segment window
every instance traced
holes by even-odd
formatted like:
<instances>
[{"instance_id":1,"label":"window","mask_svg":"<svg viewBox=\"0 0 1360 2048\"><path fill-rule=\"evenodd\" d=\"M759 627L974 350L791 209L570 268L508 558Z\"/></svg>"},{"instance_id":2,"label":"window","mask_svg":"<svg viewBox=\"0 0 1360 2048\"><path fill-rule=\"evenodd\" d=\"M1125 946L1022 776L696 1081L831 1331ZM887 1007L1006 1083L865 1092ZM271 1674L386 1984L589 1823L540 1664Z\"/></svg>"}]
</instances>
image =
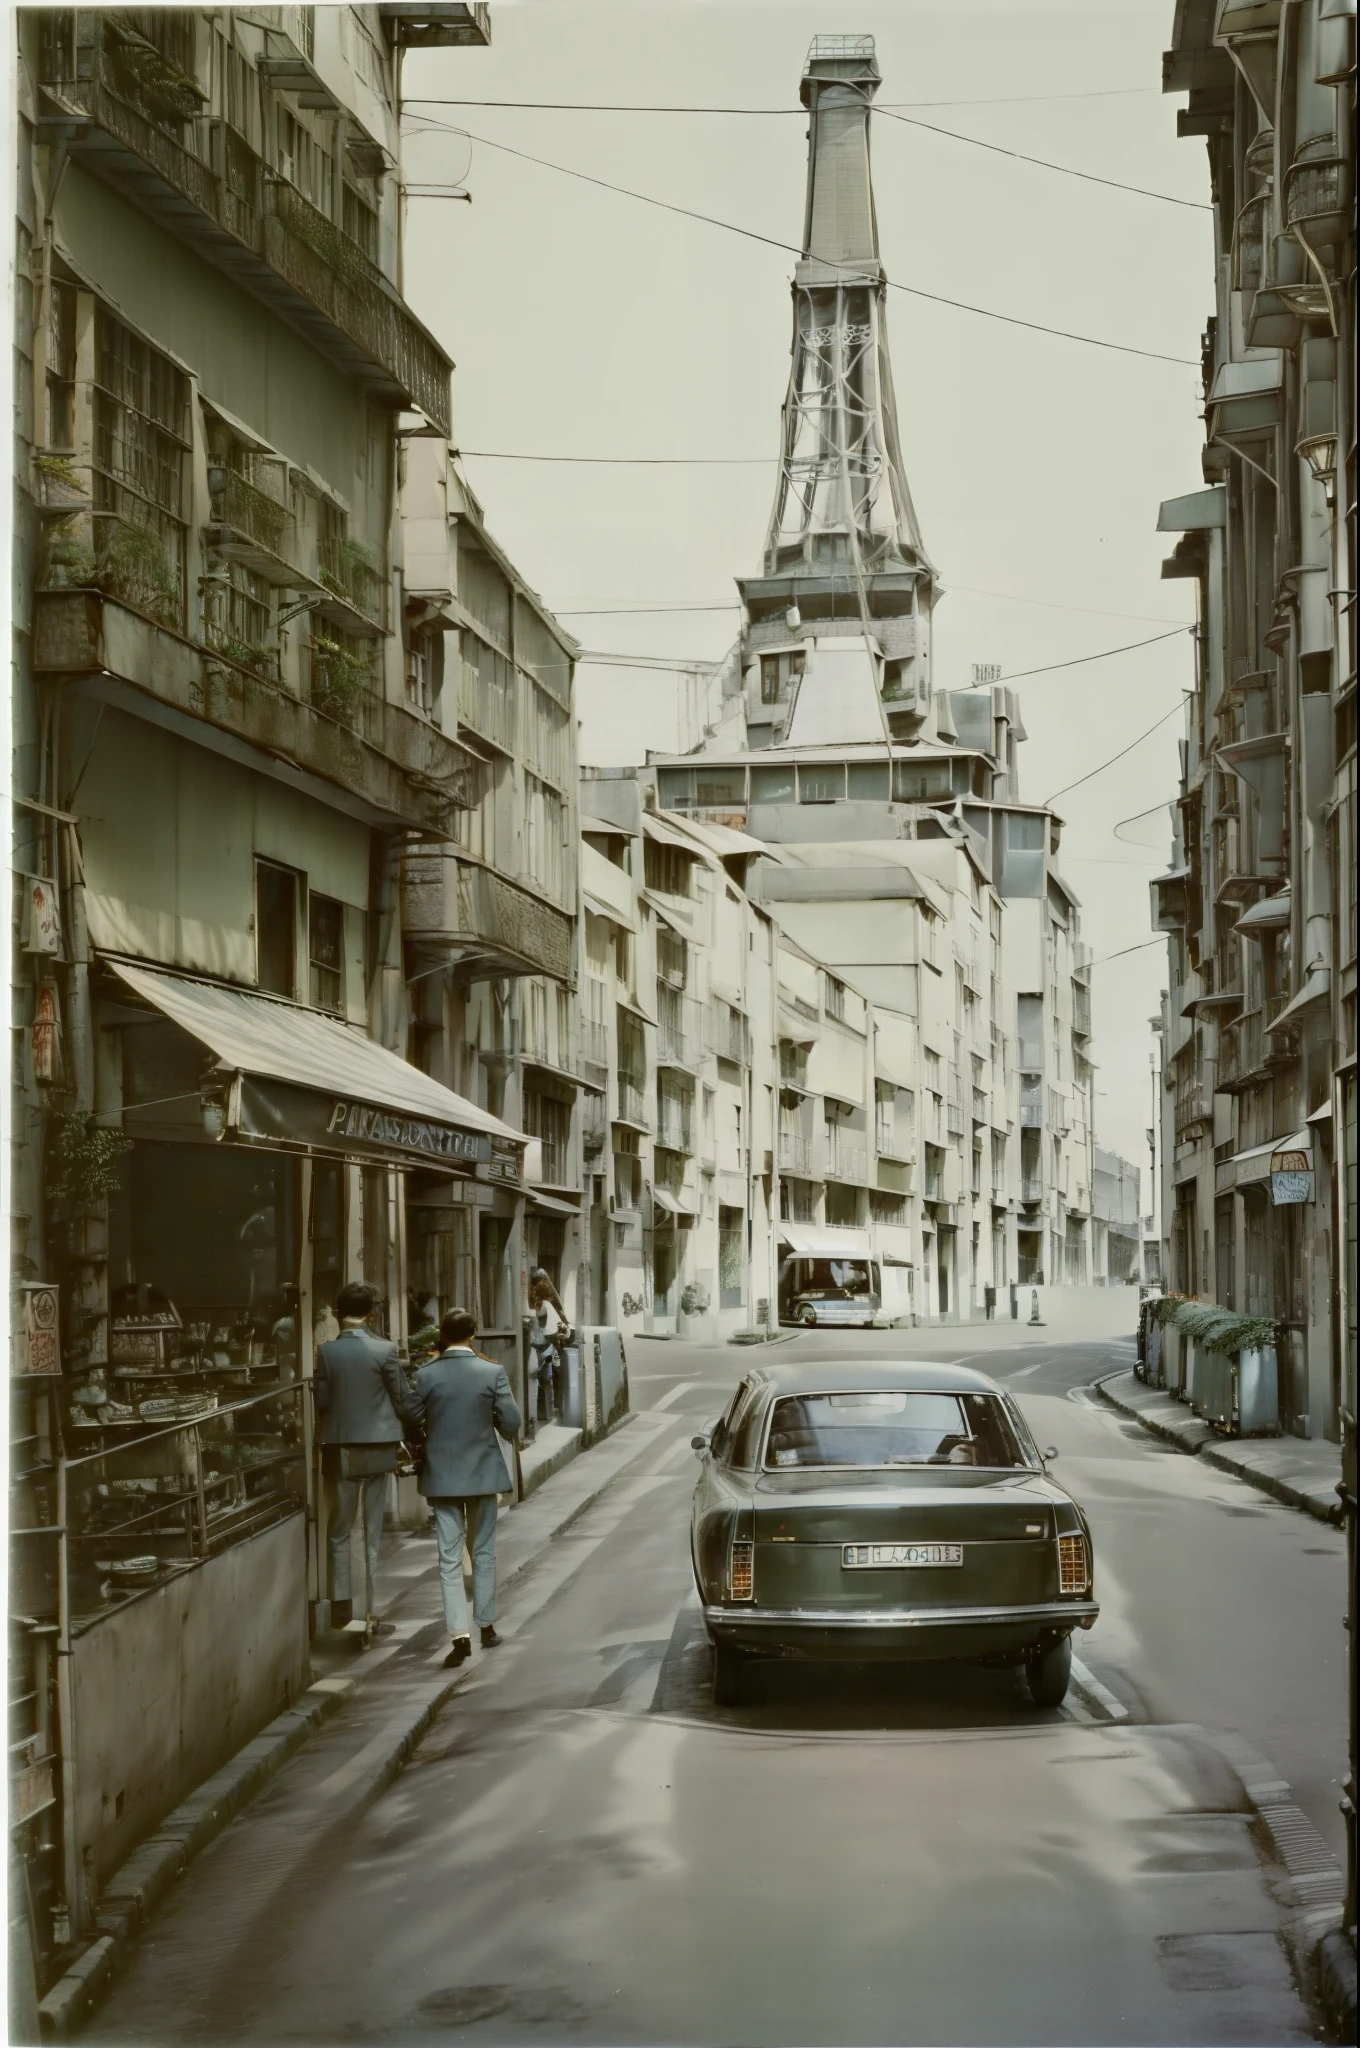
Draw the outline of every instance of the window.
<instances>
[{"instance_id":1,"label":"window","mask_svg":"<svg viewBox=\"0 0 1360 2048\"><path fill-rule=\"evenodd\" d=\"M532 1090L526 1090L523 1099L523 1127L526 1135L540 1139L542 1154L542 1182L547 1185L568 1186L570 1105Z\"/></svg>"},{"instance_id":2,"label":"window","mask_svg":"<svg viewBox=\"0 0 1360 2048\"><path fill-rule=\"evenodd\" d=\"M332 158L301 121L286 109L280 108L278 122L278 168L283 178L328 219L332 216L334 167Z\"/></svg>"},{"instance_id":3,"label":"window","mask_svg":"<svg viewBox=\"0 0 1360 2048\"><path fill-rule=\"evenodd\" d=\"M745 1236L744 1212L741 1208L720 1205L718 1242L720 1306L726 1308L739 1307L743 1304Z\"/></svg>"},{"instance_id":4,"label":"window","mask_svg":"<svg viewBox=\"0 0 1360 2048\"><path fill-rule=\"evenodd\" d=\"M877 1190L870 1190L870 1213L873 1221L887 1226L902 1227L907 1223L906 1198L900 1194Z\"/></svg>"},{"instance_id":5,"label":"window","mask_svg":"<svg viewBox=\"0 0 1360 2048\"><path fill-rule=\"evenodd\" d=\"M344 908L338 901L314 893L309 896L308 934L309 938L310 998L312 1007L336 1014L343 1013Z\"/></svg>"},{"instance_id":6,"label":"window","mask_svg":"<svg viewBox=\"0 0 1360 2048\"><path fill-rule=\"evenodd\" d=\"M846 794L846 770L843 763L828 763L801 767L798 772L799 800L804 803L833 802L843 800Z\"/></svg>"},{"instance_id":7,"label":"window","mask_svg":"<svg viewBox=\"0 0 1360 2048\"><path fill-rule=\"evenodd\" d=\"M783 702L792 692L793 685L803 676L805 668L805 655L803 649L795 651L763 654L760 661L761 703L771 705Z\"/></svg>"},{"instance_id":8,"label":"window","mask_svg":"<svg viewBox=\"0 0 1360 2048\"><path fill-rule=\"evenodd\" d=\"M566 807L556 792L536 777L526 772L524 808L524 859L529 878L551 896L560 898L563 888L563 868Z\"/></svg>"},{"instance_id":9,"label":"window","mask_svg":"<svg viewBox=\"0 0 1360 2048\"><path fill-rule=\"evenodd\" d=\"M644 883L646 888L657 893L679 897L689 897L692 893L693 858L680 848L647 837L644 842Z\"/></svg>"},{"instance_id":10,"label":"window","mask_svg":"<svg viewBox=\"0 0 1360 2048\"><path fill-rule=\"evenodd\" d=\"M74 450L75 444L76 309L76 292L74 286L53 282L50 292L46 376L47 396L46 441L48 448L54 451Z\"/></svg>"},{"instance_id":11,"label":"window","mask_svg":"<svg viewBox=\"0 0 1360 2048\"><path fill-rule=\"evenodd\" d=\"M181 631L184 627L186 536L183 501L184 469L189 446L188 380L169 360L97 305L95 323L95 351L93 501L96 551L105 587L124 602Z\"/></svg>"},{"instance_id":12,"label":"window","mask_svg":"<svg viewBox=\"0 0 1360 2048\"><path fill-rule=\"evenodd\" d=\"M875 1468L937 1464L1008 1468L1025 1467L1029 1462L1002 1399L988 1394L955 1395L901 1391L878 1391L804 1395L779 1399L774 1406L767 1447L767 1467Z\"/></svg>"},{"instance_id":13,"label":"window","mask_svg":"<svg viewBox=\"0 0 1360 2048\"><path fill-rule=\"evenodd\" d=\"M256 861L256 977L259 988L290 999L296 994L296 957L299 878L294 871L265 861Z\"/></svg>"},{"instance_id":14,"label":"window","mask_svg":"<svg viewBox=\"0 0 1360 2048\"><path fill-rule=\"evenodd\" d=\"M846 1015L845 986L833 977L827 975L825 985L825 1006L828 1017L843 1021Z\"/></svg>"}]
</instances>

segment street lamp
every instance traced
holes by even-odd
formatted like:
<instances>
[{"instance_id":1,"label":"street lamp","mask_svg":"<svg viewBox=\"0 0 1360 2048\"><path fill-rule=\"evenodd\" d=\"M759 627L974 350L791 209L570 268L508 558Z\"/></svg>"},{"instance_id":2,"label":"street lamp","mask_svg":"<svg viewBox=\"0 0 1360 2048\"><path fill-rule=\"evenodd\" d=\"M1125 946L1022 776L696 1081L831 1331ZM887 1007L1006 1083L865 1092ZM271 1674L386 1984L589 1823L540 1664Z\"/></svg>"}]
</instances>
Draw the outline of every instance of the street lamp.
<instances>
[{"instance_id":1,"label":"street lamp","mask_svg":"<svg viewBox=\"0 0 1360 2048\"><path fill-rule=\"evenodd\" d=\"M1329 432L1306 437L1296 444L1296 454L1305 459L1313 476L1322 486L1328 508L1334 507L1337 446L1337 435Z\"/></svg>"}]
</instances>

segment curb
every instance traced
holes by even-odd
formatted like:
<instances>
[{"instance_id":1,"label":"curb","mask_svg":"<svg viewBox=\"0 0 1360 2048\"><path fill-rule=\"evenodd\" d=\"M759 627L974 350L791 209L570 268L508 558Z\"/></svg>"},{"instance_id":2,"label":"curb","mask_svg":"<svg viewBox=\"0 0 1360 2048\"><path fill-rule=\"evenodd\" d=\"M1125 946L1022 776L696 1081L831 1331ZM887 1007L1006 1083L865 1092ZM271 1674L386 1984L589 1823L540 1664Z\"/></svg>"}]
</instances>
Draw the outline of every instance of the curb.
<instances>
[{"instance_id":1,"label":"curb","mask_svg":"<svg viewBox=\"0 0 1360 2048\"><path fill-rule=\"evenodd\" d=\"M1315 1827L1294 1800L1291 1786L1277 1776L1271 1763L1240 1736L1203 1730L1237 1775L1278 1861L1286 1872L1295 1910L1285 1936L1303 1985L1317 1998L1338 2042L1356 2041L1356 1956L1354 1942L1340 1926L1345 1890L1345 1872Z\"/></svg>"},{"instance_id":2,"label":"curb","mask_svg":"<svg viewBox=\"0 0 1360 2048\"><path fill-rule=\"evenodd\" d=\"M285 1711L163 1819L155 1834L133 1851L111 1881L96 1918L97 1936L38 2004L43 2039L68 2040L88 2018L115 1975L145 1921L186 1868L341 1705L356 1681L325 1677L309 1687L298 1707Z\"/></svg>"},{"instance_id":3,"label":"curb","mask_svg":"<svg viewBox=\"0 0 1360 2048\"><path fill-rule=\"evenodd\" d=\"M1339 1510L1326 1499L1274 1474L1254 1467L1235 1458L1225 1444L1224 1439L1209 1424L1189 1417L1182 1423L1150 1412L1112 1391L1112 1381L1130 1376L1127 1367L1094 1383L1094 1390L1105 1403L1137 1422L1146 1431L1191 1456L1199 1455L1205 1464L1229 1474L1278 1501L1335 1527Z\"/></svg>"},{"instance_id":4,"label":"curb","mask_svg":"<svg viewBox=\"0 0 1360 2048\"><path fill-rule=\"evenodd\" d=\"M1357 1958L1354 1938L1338 1928L1323 1936L1317 1947L1316 1962L1318 1993L1328 2023L1339 2042L1355 2042L1357 2026Z\"/></svg>"},{"instance_id":5,"label":"curb","mask_svg":"<svg viewBox=\"0 0 1360 2048\"><path fill-rule=\"evenodd\" d=\"M96 1918L96 1936L38 2004L43 2042L75 2039L128 1959L132 1947L166 1894L206 1847L232 1822L322 1725L336 1715L362 1681L341 1676L326 1676L312 1683L297 1706L285 1711L163 1819L153 1836L136 1848L110 1881ZM383 1792L401 1772L419 1742L470 1673L466 1667L389 1722L386 1743L335 1820L345 1825ZM513 1586L559 1536L586 1514L649 1448L657 1432L646 1432L631 1458L626 1458L545 1532L541 1542L498 1578L499 1594Z\"/></svg>"}]
</instances>

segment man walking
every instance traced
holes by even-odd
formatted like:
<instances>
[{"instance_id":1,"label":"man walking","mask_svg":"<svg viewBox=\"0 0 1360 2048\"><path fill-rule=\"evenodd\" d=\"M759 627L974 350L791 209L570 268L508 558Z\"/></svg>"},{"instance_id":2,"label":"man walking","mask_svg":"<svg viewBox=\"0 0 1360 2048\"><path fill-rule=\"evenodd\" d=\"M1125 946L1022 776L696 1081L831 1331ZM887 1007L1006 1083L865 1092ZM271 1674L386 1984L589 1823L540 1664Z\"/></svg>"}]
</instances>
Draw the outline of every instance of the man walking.
<instances>
[{"instance_id":1,"label":"man walking","mask_svg":"<svg viewBox=\"0 0 1360 2048\"><path fill-rule=\"evenodd\" d=\"M419 1485L435 1516L444 1617L452 1640L445 1667L457 1667L472 1654L462 1556L466 1540L472 1559L473 1613L484 1649L500 1642L495 1626L495 1536L499 1494L511 1488L497 1434L515 1440L524 1426L503 1367L472 1350L477 1319L464 1309L453 1309L441 1320L441 1354L420 1367L406 1405L408 1415L425 1423L425 1457Z\"/></svg>"},{"instance_id":2,"label":"man walking","mask_svg":"<svg viewBox=\"0 0 1360 2048\"><path fill-rule=\"evenodd\" d=\"M365 1563L364 1615L368 1634L376 1632L373 1603L388 1476L395 1468L403 1432L400 1417L408 1400L395 1344L374 1334L367 1326L380 1300L376 1289L362 1282L343 1286L335 1302L340 1334L319 1346L314 1386L326 1503L332 1626L344 1629L352 1619L350 1540L356 1517L362 1507Z\"/></svg>"}]
</instances>

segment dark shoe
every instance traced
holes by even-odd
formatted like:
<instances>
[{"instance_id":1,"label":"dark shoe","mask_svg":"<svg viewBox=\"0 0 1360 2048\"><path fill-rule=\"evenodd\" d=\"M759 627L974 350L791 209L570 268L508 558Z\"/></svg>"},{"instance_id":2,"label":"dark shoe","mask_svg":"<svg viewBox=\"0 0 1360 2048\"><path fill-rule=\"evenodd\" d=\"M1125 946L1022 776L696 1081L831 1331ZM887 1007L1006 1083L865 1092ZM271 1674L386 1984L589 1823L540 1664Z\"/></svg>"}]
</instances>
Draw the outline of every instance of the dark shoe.
<instances>
[{"instance_id":1,"label":"dark shoe","mask_svg":"<svg viewBox=\"0 0 1360 2048\"><path fill-rule=\"evenodd\" d=\"M453 1638L451 1650L444 1660L443 1668L456 1668L468 1660L471 1654L471 1639L467 1637Z\"/></svg>"},{"instance_id":2,"label":"dark shoe","mask_svg":"<svg viewBox=\"0 0 1360 2048\"><path fill-rule=\"evenodd\" d=\"M487 1649L498 1646L502 1640L492 1623L482 1627L480 1631L480 1638L481 1646Z\"/></svg>"},{"instance_id":3,"label":"dark shoe","mask_svg":"<svg viewBox=\"0 0 1360 2048\"><path fill-rule=\"evenodd\" d=\"M348 1627L353 1617L352 1600L333 1600L331 1604L331 1626L338 1630Z\"/></svg>"}]
</instances>

